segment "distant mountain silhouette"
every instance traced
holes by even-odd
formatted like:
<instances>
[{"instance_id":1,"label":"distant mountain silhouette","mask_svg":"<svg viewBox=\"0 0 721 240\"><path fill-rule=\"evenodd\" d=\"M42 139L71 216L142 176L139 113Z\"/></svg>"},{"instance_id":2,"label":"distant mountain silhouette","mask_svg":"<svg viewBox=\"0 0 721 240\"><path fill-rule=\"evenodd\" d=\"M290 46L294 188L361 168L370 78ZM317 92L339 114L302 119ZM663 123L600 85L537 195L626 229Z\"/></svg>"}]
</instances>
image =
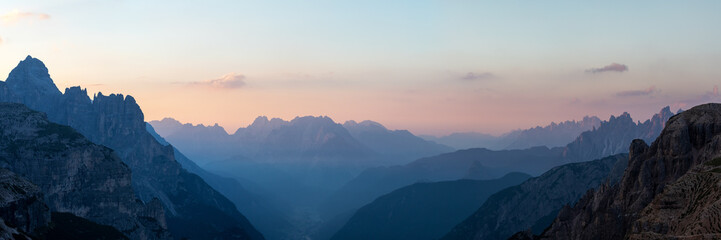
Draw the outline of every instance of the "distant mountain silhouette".
<instances>
[{"instance_id":1,"label":"distant mountain silhouette","mask_svg":"<svg viewBox=\"0 0 721 240\"><path fill-rule=\"evenodd\" d=\"M360 208L331 239L339 239L349 240L353 239L402 240L438 239L451 229L455 224L464 219L472 212L483 204L487 197L504 188L518 184L529 178L528 174L511 173L499 179L489 180L461 180L426 183L418 183L398 189L376 199L371 203Z\"/></svg>"},{"instance_id":2,"label":"distant mountain silhouette","mask_svg":"<svg viewBox=\"0 0 721 240\"><path fill-rule=\"evenodd\" d=\"M406 130L389 130L379 123L367 120L359 123L352 121L346 121L343 125L350 133L352 136L365 145L388 160L386 162L399 164L406 163L419 158L436 155L442 153L455 151L450 147L425 140L414 135Z\"/></svg>"},{"instance_id":3,"label":"distant mountain silhouette","mask_svg":"<svg viewBox=\"0 0 721 240\"><path fill-rule=\"evenodd\" d=\"M353 121L348 121L341 126L327 117L298 117L290 121L286 121L277 118L269 119L262 115L246 128L239 128L235 133L229 134L221 127L217 125L211 126L183 124L173 118L166 118L160 121L149 122L158 132L162 136L175 146L187 153L189 157L202 165L212 162L224 161L233 156L239 156L266 161L272 159L294 158L298 156L309 156L313 155L322 157L343 155L356 157L360 155L376 159L378 163L395 164L411 161L421 157L431 156L446 152L452 152L452 148L424 140L405 130L389 130L380 124L372 121L364 121L360 123ZM312 138L312 134L320 135L331 138L326 139Z\"/></svg>"},{"instance_id":4,"label":"distant mountain silhouette","mask_svg":"<svg viewBox=\"0 0 721 240\"><path fill-rule=\"evenodd\" d=\"M0 101L22 103L35 110L45 112L51 122L69 125L94 143L111 148L132 171L132 188L143 203L150 203L152 199L157 198L165 211L168 229L174 237L204 238L225 237L240 239L264 239L261 235L235 207L230 201L212 188L199 177L187 171L175 160L172 148L161 145L147 132L142 112L133 97L114 94L106 96L98 92L91 101L86 91L78 87L67 88L64 94L60 94L49 76L47 68L40 60L28 56L13 69L6 82L0 82Z\"/></svg>"},{"instance_id":5,"label":"distant mountain silhouette","mask_svg":"<svg viewBox=\"0 0 721 240\"><path fill-rule=\"evenodd\" d=\"M566 121L559 123L554 122L544 127L538 126L533 128L522 130L515 130L497 137L492 135L471 132L463 133L454 133L443 137L425 136L421 136L425 139L453 147L457 149L480 148L485 148L495 150L499 150L524 149L537 146L545 146L549 148L564 146L575 139L581 133L592 129L599 126L601 121L598 117L592 116L586 116L580 121Z\"/></svg>"},{"instance_id":6,"label":"distant mountain silhouette","mask_svg":"<svg viewBox=\"0 0 721 240\"><path fill-rule=\"evenodd\" d=\"M587 131L578 136L574 141L567 145L564 154L566 158L586 160L595 159L614 154L628 151L629 144L635 139L641 139L647 142L651 142L657 138L663 129L665 124L674 114L671 112L669 107L665 107L658 113L652 116L652 118L642 123L640 121L635 123L629 114L625 112L617 117L611 116L610 120L602 122L600 126L591 131Z\"/></svg>"}]
</instances>

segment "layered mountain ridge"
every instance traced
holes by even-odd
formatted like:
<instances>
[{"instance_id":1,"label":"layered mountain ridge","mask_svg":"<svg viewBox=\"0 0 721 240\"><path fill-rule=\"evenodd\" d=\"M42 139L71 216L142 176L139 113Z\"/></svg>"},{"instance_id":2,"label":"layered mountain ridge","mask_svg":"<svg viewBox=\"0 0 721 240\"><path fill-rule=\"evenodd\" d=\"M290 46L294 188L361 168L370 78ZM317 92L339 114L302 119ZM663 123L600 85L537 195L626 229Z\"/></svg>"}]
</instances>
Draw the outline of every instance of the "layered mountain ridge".
<instances>
[{"instance_id":1,"label":"layered mountain ridge","mask_svg":"<svg viewBox=\"0 0 721 240\"><path fill-rule=\"evenodd\" d=\"M466 179L449 181L418 183L398 189L379 197L372 202L360 208L331 239L376 239L403 240L439 239L458 222L467 217L468 213L480 207L489 196L504 188L518 184L529 178L529 175L520 173L510 173L501 178L489 180L474 180Z\"/></svg>"},{"instance_id":2,"label":"layered mountain ridge","mask_svg":"<svg viewBox=\"0 0 721 240\"><path fill-rule=\"evenodd\" d=\"M628 163L628 154L618 154L613 156L586 162L571 163L556 167L537 177L529 179L519 185L507 188L489 197L487 201L471 215L455 227L443 237L444 240L459 239L506 239L518 231L529 229L537 234L550 225L553 218L564 205L576 202L590 189L596 188L601 184L606 182L615 183L619 181Z\"/></svg>"},{"instance_id":3,"label":"layered mountain ridge","mask_svg":"<svg viewBox=\"0 0 721 240\"><path fill-rule=\"evenodd\" d=\"M627 145L635 138L646 138L652 141L662 130L656 126L662 126L671 115L668 106L643 123L634 123L626 112L617 117L612 116L608 121L603 121L598 128L594 128L581 134L564 148L557 148L536 147L520 150L506 150L496 151L485 149L468 149L417 160L405 165L371 168L364 171L359 175L333 194L323 206L327 214L338 214L355 209L368 203L372 200L397 188L421 181L444 181L460 179L490 179L499 177L510 172L522 172L537 176L554 167L568 163L589 161L602 158L607 156L627 152L629 148L621 148L615 146Z\"/></svg>"},{"instance_id":4,"label":"layered mountain ridge","mask_svg":"<svg viewBox=\"0 0 721 240\"><path fill-rule=\"evenodd\" d=\"M505 150L524 149L539 146L545 146L549 148L564 146L575 139L580 133L599 127L601 120L595 116L586 116L580 121L571 120L558 123L552 122L549 125L511 131L500 136L495 136L487 134L471 132L459 133L453 133L442 137L428 136L421 136L425 139L449 146L457 149L480 148L485 148L493 150Z\"/></svg>"}]
</instances>

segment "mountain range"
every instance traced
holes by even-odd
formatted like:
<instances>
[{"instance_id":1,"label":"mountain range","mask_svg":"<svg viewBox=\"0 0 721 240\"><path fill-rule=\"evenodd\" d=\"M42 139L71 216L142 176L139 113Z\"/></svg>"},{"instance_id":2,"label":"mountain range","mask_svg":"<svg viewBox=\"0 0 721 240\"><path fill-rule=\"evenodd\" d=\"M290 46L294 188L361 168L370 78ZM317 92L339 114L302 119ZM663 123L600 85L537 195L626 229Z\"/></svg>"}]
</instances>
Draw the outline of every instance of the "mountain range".
<instances>
[{"instance_id":1,"label":"mountain range","mask_svg":"<svg viewBox=\"0 0 721 240\"><path fill-rule=\"evenodd\" d=\"M426 140L404 130L390 130L374 121L337 123L328 117L297 117L289 121L259 117L251 124L228 135L223 127L185 124L170 118L146 123L141 109L132 96L95 94L92 99L82 87L71 87L60 93L42 61L29 56L13 69L5 82L0 82L0 239L266 239L557 239L713 239L721 237L718 183L721 178L721 104L704 104L674 115L667 106L645 122L635 121L625 112L606 121L593 117L508 133L500 137L471 133ZM491 148L453 149L481 143Z\"/></svg>"},{"instance_id":2,"label":"mountain range","mask_svg":"<svg viewBox=\"0 0 721 240\"><path fill-rule=\"evenodd\" d=\"M232 134L228 134L224 128L217 125L212 126L185 124L171 118L149 122L162 137L186 153L189 158L194 159L202 166L212 162L224 161L234 156L238 156L265 161L292 158L298 156L340 156L344 157L358 155L374 158L380 164L391 164L411 161L419 158L453 151L453 148L424 140L405 130L389 130L379 123L367 120L362 122L348 121L341 125L326 117L298 117L290 121L275 118L269 119L264 116L259 116L247 127L238 129Z\"/></svg>"},{"instance_id":3,"label":"mountain range","mask_svg":"<svg viewBox=\"0 0 721 240\"><path fill-rule=\"evenodd\" d=\"M627 112L617 117L612 116L608 121L603 121L599 127L582 133L573 141L563 148L558 147L550 149L545 147L537 147L521 150L506 150L496 151L485 149L468 149L417 160L408 164L396 166L369 168L350 181L339 190L333 193L323 205L323 214L330 215L337 215L352 211L395 189L421 181L444 181L462 179L488 179L497 178L511 172L522 172L537 176L554 167L568 163L588 161L620 153L626 153L628 149L619 146L627 145L636 138L643 138L650 142L659 135L666 120L673 115L667 106L650 119L642 123L634 123Z\"/></svg>"},{"instance_id":4,"label":"mountain range","mask_svg":"<svg viewBox=\"0 0 721 240\"><path fill-rule=\"evenodd\" d=\"M545 146L549 148L564 146L575 139L580 133L599 127L602 120L595 116L586 116L580 121L571 120L558 123L553 122L546 126L539 126L527 129L522 129L516 130L497 136L487 134L471 132L455 133L440 137L425 135L421 136L422 138L452 147L457 149L480 148L485 148L493 150L501 150L524 149L539 146Z\"/></svg>"}]
</instances>

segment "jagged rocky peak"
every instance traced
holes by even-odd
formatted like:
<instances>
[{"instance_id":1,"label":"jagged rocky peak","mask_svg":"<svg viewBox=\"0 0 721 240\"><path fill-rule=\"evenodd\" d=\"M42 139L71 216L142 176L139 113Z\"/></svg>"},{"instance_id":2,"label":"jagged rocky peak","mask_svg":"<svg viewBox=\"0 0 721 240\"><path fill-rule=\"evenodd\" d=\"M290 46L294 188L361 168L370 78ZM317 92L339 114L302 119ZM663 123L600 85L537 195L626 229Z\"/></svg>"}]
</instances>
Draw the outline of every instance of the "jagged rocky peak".
<instances>
[{"instance_id":1,"label":"jagged rocky peak","mask_svg":"<svg viewBox=\"0 0 721 240\"><path fill-rule=\"evenodd\" d=\"M348 127L354 127L358 125L358 122L357 122L353 120L350 120L346 121L344 124L343 122L343 126Z\"/></svg>"},{"instance_id":2,"label":"jagged rocky peak","mask_svg":"<svg viewBox=\"0 0 721 240\"><path fill-rule=\"evenodd\" d=\"M50 76L48 70L42 61L39 60L28 55L25 60L21 61L11 72L8 77L6 82L8 87L17 94L20 93L35 93L32 95L41 96L47 96L49 95L54 96L61 95L61 93L56 86Z\"/></svg>"},{"instance_id":3,"label":"jagged rocky peak","mask_svg":"<svg viewBox=\"0 0 721 240\"><path fill-rule=\"evenodd\" d=\"M99 92L95 97L93 101L93 108L102 114L113 112L114 116L106 116L106 126L101 126L101 129L112 130L118 130L124 126L135 131L139 134L145 131L145 126L144 115L140 107L132 96L128 95L124 97L123 94L111 94L106 96Z\"/></svg>"},{"instance_id":4,"label":"jagged rocky peak","mask_svg":"<svg viewBox=\"0 0 721 240\"><path fill-rule=\"evenodd\" d=\"M258 116L251 125L261 126L262 125L270 123L267 117L268 116Z\"/></svg>"},{"instance_id":5,"label":"jagged rocky peak","mask_svg":"<svg viewBox=\"0 0 721 240\"><path fill-rule=\"evenodd\" d=\"M288 121L283 120L279 118L273 118L269 120L268 117L264 116L260 116L255 119L253 123L246 128L251 129L253 128L258 129L266 129L270 128L273 129L289 123Z\"/></svg>"},{"instance_id":6,"label":"jagged rocky peak","mask_svg":"<svg viewBox=\"0 0 721 240\"><path fill-rule=\"evenodd\" d=\"M326 116L317 116L319 117L313 116L304 116L302 117L296 117L292 120L289 122L292 124L310 124L331 125L335 125L338 124L334 122L330 117Z\"/></svg>"},{"instance_id":7,"label":"jagged rocky peak","mask_svg":"<svg viewBox=\"0 0 721 240\"><path fill-rule=\"evenodd\" d=\"M84 89L79 86L74 86L72 87L66 88L65 91L64 95L67 97L69 96L76 97L76 96L88 98L89 100L89 97L87 93L87 89Z\"/></svg>"},{"instance_id":8,"label":"jagged rocky peak","mask_svg":"<svg viewBox=\"0 0 721 240\"><path fill-rule=\"evenodd\" d=\"M350 121L346 121L343 125L344 127L349 128L360 128L368 130L387 130L387 128L381 124L377 122L369 120L365 120L359 123L355 121L351 120Z\"/></svg>"}]
</instances>

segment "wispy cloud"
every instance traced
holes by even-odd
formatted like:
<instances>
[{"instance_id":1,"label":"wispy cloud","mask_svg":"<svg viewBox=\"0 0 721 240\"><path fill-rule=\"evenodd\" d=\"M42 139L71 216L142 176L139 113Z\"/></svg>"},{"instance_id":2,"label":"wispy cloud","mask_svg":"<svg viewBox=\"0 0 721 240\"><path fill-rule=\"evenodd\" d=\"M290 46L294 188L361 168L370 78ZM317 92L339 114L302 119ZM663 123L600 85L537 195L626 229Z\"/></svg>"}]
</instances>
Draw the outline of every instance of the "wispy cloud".
<instances>
[{"instance_id":1,"label":"wispy cloud","mask_svg":"<svg viewBox=\"0 0 721 240\"><path fill-rule=\"evenodd\" d=\"M616 93L616 96L621 97L627 97L644 96L653 94L653 93L657 92L657 90L655 86L654 86L649 87L649 88L641 90L633 90L623 91Z\"/></svg>"},{"instance_id":2,"label":"wispy cloud","mask_svg":"<svg viewBox=\"0 0 721 240\"><path fill-rule=\"evenodd\" d=\"M23 12L16 9L8 13L1 15L0 16L0 24L7 25L15 24L16 23L22 20L46 20L50 18L50 15L43 13Z\"/></svg>"},{"instance_id":3,"label":"wispy cloud","mask_svg":"<svg viewBox=\"0 0 721 240\"><path fill-rule=\"evenodd\" d=\"M489 72L476 73L474 72L469 72L467 73L461 77L462 80L471 81L481 80L492 79L496 77L495 75Z\"/></svg>"},{"instance_id":4,"label":"wispy cloud","mask_svg":"<svg viewBox=\"0 0 721 240\"><path fill-rule=\"evenodd\" d=\"M597 74L595 73L612 72L623 72L628 71L628 67L626 65L617 63L612 63L612 64L599 68L593 68L585 70L586 73Z\"/></svg>"},{"instance_id":5,"label":"wispy cloud","mask_svg":"<svg viewBox=\"0 0 721 240\"><path fill-rule=\"evenodd\" d=\"M189 84L193 85L197 85L223 89L235 89L240 88L246 85L245 80L245 76L241 74L229 73L219 78L202 81L192 82Z\"/></svg>"}]
</instances>

